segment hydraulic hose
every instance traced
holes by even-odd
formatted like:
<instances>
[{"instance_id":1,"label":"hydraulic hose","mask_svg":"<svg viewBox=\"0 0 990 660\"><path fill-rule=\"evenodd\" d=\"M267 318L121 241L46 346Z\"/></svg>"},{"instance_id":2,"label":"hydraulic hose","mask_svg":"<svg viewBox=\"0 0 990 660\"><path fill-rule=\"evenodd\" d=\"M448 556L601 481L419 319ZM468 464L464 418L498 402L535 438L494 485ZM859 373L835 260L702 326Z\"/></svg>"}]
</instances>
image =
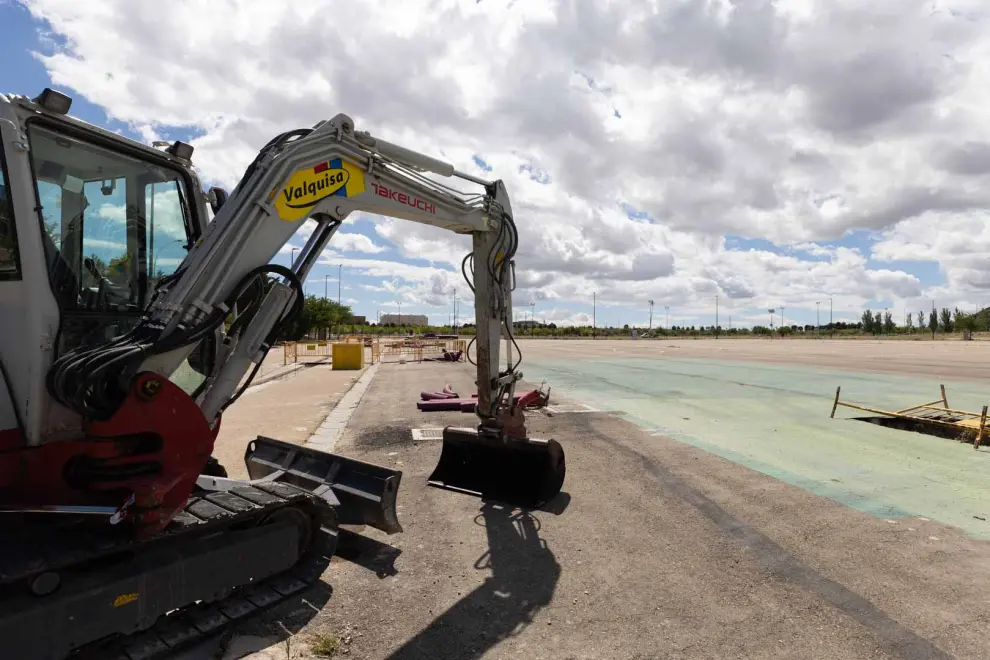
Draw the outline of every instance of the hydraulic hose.
<instances>
[{"instance_id":1,"label":"hydraulic hose","mask_svg":"<svg viewBox=\"0 0 990 660\"><path fill-rule=\"evenodd\" d=\"M293 305L272 329L265 341L268 348L302 309L304 300L302 284L292 270L280 265L268 264L253 269L242 278L227 299L197 325L192 327L178 326L165 337L152 326L147 315L128 333L99 347L80 347L59 358L50 368L46 378L49 391L56 400L89 419L104 420L113 415L126 396L130 381L147 358L197 343L217 329L237 302L244 302L245 294L250 293L245 312L248 316L240 316L230 330L240 333L249 321L251 313L259 306L265 290L262 280L264 274L271 273L284 277L296 292Z\"/></svg>"}]
</instances>

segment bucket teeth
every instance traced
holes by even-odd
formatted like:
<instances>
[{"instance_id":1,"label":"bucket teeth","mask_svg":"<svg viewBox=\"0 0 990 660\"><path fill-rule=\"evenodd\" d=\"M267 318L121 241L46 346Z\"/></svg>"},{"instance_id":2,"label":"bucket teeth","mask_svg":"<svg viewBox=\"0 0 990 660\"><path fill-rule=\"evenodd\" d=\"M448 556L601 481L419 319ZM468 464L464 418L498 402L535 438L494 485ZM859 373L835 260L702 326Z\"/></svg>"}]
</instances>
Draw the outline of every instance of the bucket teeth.
<instances>
[{"instance_id":1,"label":"bucket teeth","mask_svg":"<svg viewBox=\"0 0 990 660\"><path fill-rule=\"evenodd\" d=\"M530 439L507 439L503 441L482 436L474 429L448 427L444 429L441 456L427 483L433 486L465 493L523 508L539 508L555 497L562 489L565 473L565 460L562 446L554 440Z\"/></svg>"}]
</instances>

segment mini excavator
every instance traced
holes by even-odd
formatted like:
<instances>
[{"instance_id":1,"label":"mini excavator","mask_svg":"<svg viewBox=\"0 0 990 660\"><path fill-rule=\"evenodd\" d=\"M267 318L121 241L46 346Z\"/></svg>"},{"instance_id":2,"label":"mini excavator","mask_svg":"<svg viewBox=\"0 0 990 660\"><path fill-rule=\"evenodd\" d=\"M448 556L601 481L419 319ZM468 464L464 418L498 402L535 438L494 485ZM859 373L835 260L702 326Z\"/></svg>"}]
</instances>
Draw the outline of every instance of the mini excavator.
<instances>
[{"instance_id":1,"label":"mini excavator","mask_svg":"<svg viewBox=\"0 0 990 660\"><path fill-rule=\"evenodd\" d=\"M193 146L179 141L147 146L69 116L71 97L47 88L39 96L0 95L0 630L5 657L43 660L70 657L153 659L297 593L320 576L305 564L320 540L332 552L339 525L366 525L391 534L402 531L395 509L401 471L264 437L251 441L244 456L249 480L233 479L212 455L223 412L244 393L271 347L302 309L304 279L349 214L359 211L431 225L473 237L461 268L476 298L477 427L445 429L440 457L428 484L524 507L539 507L561 491L565 458L558 442L528 438L521 409L513 405L514 386L522 376L511 323L517 231L505 186L457 171L449 164L359 131L346 114L277 136L262 148L232 191L203 190L191 162ZM290 268L272 260L308 219L317 224ZM480 187L469 195L439 181L445 176Z\"/></svg>"}]
</instances>

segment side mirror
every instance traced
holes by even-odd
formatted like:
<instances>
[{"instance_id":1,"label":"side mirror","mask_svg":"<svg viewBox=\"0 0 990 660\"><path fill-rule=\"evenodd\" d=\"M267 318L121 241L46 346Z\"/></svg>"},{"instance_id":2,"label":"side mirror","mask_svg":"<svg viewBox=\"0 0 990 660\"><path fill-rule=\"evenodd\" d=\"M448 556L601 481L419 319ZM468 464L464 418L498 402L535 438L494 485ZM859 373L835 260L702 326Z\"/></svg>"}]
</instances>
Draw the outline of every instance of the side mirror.
<instances>
[{"instance_id":1,"label":"side mirror","mask_svg":"<svg viewBox=\"0 0 990 660\"><path fill-rule=\"evenodd\" d=\"M211 187L207 193L207 197L211 206L214 215L219 211L228 198L228 194L226 190L218 187Z\"/></svg>"}]
</instances>

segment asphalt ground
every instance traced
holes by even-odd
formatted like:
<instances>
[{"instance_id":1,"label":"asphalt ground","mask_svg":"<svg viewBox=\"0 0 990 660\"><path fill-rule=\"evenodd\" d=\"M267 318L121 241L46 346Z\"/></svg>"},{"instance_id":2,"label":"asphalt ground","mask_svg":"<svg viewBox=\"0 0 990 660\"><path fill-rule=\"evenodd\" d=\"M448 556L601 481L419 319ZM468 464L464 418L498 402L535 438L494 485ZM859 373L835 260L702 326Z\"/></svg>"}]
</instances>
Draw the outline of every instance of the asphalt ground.
<instances>
[{"instance_id":1,"label":"asphalt ground","mask_svg":"<svg viewBox=\"0 0 990 660\"><path fill-rule=\"evenodd\" d=\"M383 366L334 450L403 469L399 517L406 531L391 538L367 529L326 573L335 593L303 629L299 640L347 637L350 658L986 658L990 554L986 544L933 520L906 517L892 522L850 508L605 412L529 416L530 435L558 439L567 453L566 496L554 504L557 512L508 510L472 497L426 486L426 479L439 457L439 441L412 442L409 429L471 424L471 416L459 413L419 413L414 407L419 391L439 389L448 381L458 390L470 390L474 375L467 365L410 364Z\"/></svg>"},{"instance_id":2,"label":"asphalt ground","mask_svg":"<svg viewBox=\"0 0 990 660\"><path fill-rule=\"evenodd\" d=\"M427 486L426 480L440 456L439 440L413 441L410 429L473 424L473 415L417 412L418 391L439 389L449 381L457 390L473 391L474 370L466 364L411 363L382 365L333 451L402 469L398 513L405 532L390 537L369 529L346 534L317 594L281 608L241 632L259 636L260 658L314 658L319 647L337 646L337 655L360 658L981 658L990 656L990 551L987 544L962 528L904 510L893 516L862 510L688 441L658 431L654 423L623 411L528 415L530 436L557 438L567 452L568 472L563 495L548 511L524 512ZM525 342L527 377L538 378L551 362L567 357L582 369L593 369L594 352L670 350L687 359L684 349L665 349L656 342L538 342ZM830 354L793 359L739 341L740 348L723 361L816 366ZM552 381L554 405L609 395L607 385L592 386L588 396L577 387ZM952 350L914 362L914 370L939 379L952 368ZM875 374L886 373L885 347L863 347L853 361ZM295 377L272 383L256 396L275 398ZM727 350L721 341L698 342L693 351ZM977 373L982 357L954 358ZM921 436L927 442L950 447L952 441ZM826 369L855 372L847 365L828 363ZM695 369L709 369L704 353ZM642 358L634 354L605 359ZM645 357L663 362L663 354Z\"/></svg>"}]
</instances>

